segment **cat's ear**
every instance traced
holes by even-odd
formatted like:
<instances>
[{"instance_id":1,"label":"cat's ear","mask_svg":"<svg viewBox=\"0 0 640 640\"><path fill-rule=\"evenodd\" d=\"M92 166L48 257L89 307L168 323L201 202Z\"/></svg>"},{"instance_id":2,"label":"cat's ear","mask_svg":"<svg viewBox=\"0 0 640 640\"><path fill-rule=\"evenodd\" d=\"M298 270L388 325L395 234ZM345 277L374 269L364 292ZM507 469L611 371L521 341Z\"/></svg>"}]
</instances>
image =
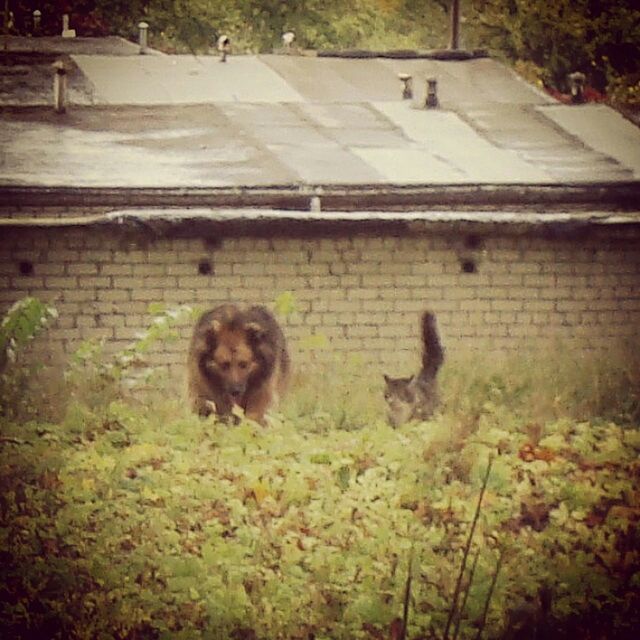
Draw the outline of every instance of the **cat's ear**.
<instances>
[{"instance_id":1,"label":"cat's ear","mask_svg":"<svg viewBox=\"0 0 640 640\"><path fill-rule=\"evenodd\" d=\"M411 375L407 380L407 384L412 384L414 381L416 376L415 375Z\"/></svg>"},{"instance_id":2,"label":"cat's ear","mask_svg":"<svg viewBox=\"0 0 640 640\"><path fill-rule=\"evenodd\" d=\"M383 378L384 376L385 383L389 384L390 380L390 378L386 375L388 374L383 374Z\"/></svg>"}]
</instances>

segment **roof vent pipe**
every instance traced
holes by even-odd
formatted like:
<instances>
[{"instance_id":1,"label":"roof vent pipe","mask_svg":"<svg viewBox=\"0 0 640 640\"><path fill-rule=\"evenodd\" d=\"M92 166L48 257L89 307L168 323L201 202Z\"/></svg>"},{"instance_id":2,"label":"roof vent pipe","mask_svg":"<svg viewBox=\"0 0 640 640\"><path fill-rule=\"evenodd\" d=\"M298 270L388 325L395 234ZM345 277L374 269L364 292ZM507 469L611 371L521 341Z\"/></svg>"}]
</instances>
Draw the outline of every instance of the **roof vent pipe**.
<instances>
[{"instance_id":1,"label":"roof vent pipe","mask_svg":"<svg viewBox=\"0 0 640 640\"><path fill-rule=\"evenodd\" d=\"M41 30L41 26L42 12L38 9L33 10L33 31L34 35L40 35Z\"/></svg>"},{"instance_id":2,"label":"roof vent pipe","mask_svg":"<svg viewBox=\"0 0 640 640\"><path fill-rule=\"evenodd\" d=\"M580 72L572 72L568 77L570 86L571 100L572 104L583 104L585 101L584 91L586 82L586 77L584 73Z\"/></svg>"},{"instance_id":3,"label":"roof vent pipe","mask_svg":"<svg viewBox=\"0 0 640 640\"><path fill-rule=\"evenodd\" d=\"M427 91L425 103L425 108L430 109L439 107L439 103L437 95L437 78L426 78L427 87Z\"/></svg>"},{"instance_id":4,"label":"roof vent pipe","mask_svg":"<svg viewBox=\"0 0 640 640\"><path fill-rule=\"evenodd\" d=\"M65 113L66 109L66 89L67 79L65 66L63 61L59 60L52 64L54 71L53 94L54 106L54 112L60 114Z\"/></svg>"},{"instance_id":5,"label":"roof vent pipe","mask_svg":"<svg viewBox=\"0 0 640 640\"><path fill-rule=\"evenodd\" d=\"M286 50L290 50L295 39L295 34L291 31L286 31L282 36L282 42L285 49Z\"/></svg>"},{"instance_id":6,"label":"roof vent pipe","mask_svg":"<svg viewBox=\"0 0 640 640\"><path fill-rule=\"evenodd\" d=\"M76 33L75 29L70 29L69 22L69 14L63 14L62 18L63 24L62 32L60 37L67 38L76 38Z\"/></svg>"},{"instance_id":7,"label":"roof vent pipe","mask_svg":"<svg viewBox=\"0 0 640 640\"><path fill-rule=\"evenodd\" d=\"M217 44L218 51L220 52L220 62L225 62L231 46L230 42L230 38L226 35L222 34L218 39Z\"/></svg>"},{"instance_id":8,"label":"roof vent pipe","mask_svg":"<svg viewBox=\"0 0 640 640\"><path fill-rule=\"evenodd\" d=\"M460 13L460 0L452 0L451 3L450 13L451 17L451 29L449 49L454 50L460 49L459 48Z\"/></svg>"},{"instance_id":9,"label":"roof vent pipe","mask_svg":"<svg viewBox=\"0 0 640 640\"><path fill-rule=\"evenodd\" d=\"M398 77L403 84L402 97L403 100L409 100L413 98L413 86L412 75L405 73L399 73Z\"/></svg>"},{"instance_id":10,"label":"roof vent pipe","mask_svg":"<svg viewBox=\"0 0 640 640\"><path fill-rule=\"evenodd\" d=\"M139 54L143 55L147 52L148 34L148 30L149 26L147 22L142 21L138 23L139 33Z\"/></svg>"}]
</instances>

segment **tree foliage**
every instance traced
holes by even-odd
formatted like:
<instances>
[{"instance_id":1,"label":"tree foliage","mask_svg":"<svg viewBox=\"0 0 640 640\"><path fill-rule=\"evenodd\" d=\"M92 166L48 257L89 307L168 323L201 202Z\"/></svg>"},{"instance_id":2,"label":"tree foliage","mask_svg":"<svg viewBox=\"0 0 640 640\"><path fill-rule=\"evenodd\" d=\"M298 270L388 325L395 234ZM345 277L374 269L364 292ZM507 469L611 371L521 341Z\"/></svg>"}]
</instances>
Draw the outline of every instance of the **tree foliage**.
<instances>
[{"instance_id":1,"label":"tree foliage","mask_svg":"<svg viewBox=\"0 0 640 640\"><path fill-rule=\"evenodd\" d=\"M598 89L603 90L622 76L631 76L631 80L640 81L640 10L635 0L558 0L551 3L541 1L519 0L476 0L474 6L476 18L486 31L488 43L511 58L532 62L540 68L545 82L556 89L566 89L567 74L574 71L582 71Z\"/></svg>"},{"instance_id":2,"label":"tree foliage","mask_svg":"<svg viewBox=\"0 0 640 640\"><path fill-rule=\"evenodd\" d=\"M129 2L119 0L10 0L17 31L24 33L30 32L32 11L37 8L43 12L42 27L45 34L60 34L62 12L71 14L71 26L81 35L103 35L114 33L130 37L136 36L138 22L145 19L151 26L151 35L156 44L171 50L206 51L222 32L231 36L237 51L269 51L281 45L281 35L290 29L296 33L297 45L310 48L375 46L443 46L447 39L442 0L356 0L347 4L339 0L136 0Z\"/></svg>"}]
</instances>

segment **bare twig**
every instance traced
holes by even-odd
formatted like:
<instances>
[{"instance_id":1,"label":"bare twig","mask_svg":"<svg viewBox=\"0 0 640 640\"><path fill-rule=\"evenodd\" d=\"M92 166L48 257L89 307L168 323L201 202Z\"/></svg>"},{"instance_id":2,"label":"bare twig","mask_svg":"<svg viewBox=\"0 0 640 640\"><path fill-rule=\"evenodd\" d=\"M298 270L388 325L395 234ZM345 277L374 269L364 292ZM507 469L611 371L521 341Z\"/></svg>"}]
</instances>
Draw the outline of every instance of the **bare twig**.
<instances>
[{"instance_id":1,"label":"bare twig","mask_svg":"<svg viewBox=\"0 0 640 640\"><path fill-rule=\"evenodd\" d=\"M490 604L499 573L502 565L504 554L502 548L499 553L499 556L495 571L487 595L483 612L477 634L476 633L475 640L480 640L483 631L486 623L486 620Z\"/></svg>"},{"instance_id":2,"label":"bare twig","mask_svg":"<svg viewBox=\"0 0 640 640\"><path fill-rule=\"evenodd\" d=\"M463 615L475 573L480 553L480 549L479 548L475 555L474 559L468 578L462 602L460 606L456 620L456 623L453 635L453 640L457 640Z\"/></svg>"},{"instance_id":3,"label":"bare twig","mask_svg":"<svg viewBox=\"0 0 640 640\"><path fill-rule=\"evenodd\" d=\"M487 468L479 496L478 502L465 548L463 557L452 600L451 607L443 636L443 640L448 640L449 636L449 631L455 614L457 610L457 604L460 592L462 581L471 544L475 529L480 513L482 500L486 489L493 461L493 456L490 456Z\"/></svg>"},{"instance_id":4,"label":"bare twig","mask_svg":"<svg viewBox=\"0 0 640 640\"><path fill-rule=\"evenodd\" d=\"M411 594L412 569L413 557L413 550L412 548L409 558L406 583L405 585L404 602L403 608L402 631L400 636L400 640L406 640L406 636L408 624L408 620L409 606Z\"/></svg>"}]
</instances>

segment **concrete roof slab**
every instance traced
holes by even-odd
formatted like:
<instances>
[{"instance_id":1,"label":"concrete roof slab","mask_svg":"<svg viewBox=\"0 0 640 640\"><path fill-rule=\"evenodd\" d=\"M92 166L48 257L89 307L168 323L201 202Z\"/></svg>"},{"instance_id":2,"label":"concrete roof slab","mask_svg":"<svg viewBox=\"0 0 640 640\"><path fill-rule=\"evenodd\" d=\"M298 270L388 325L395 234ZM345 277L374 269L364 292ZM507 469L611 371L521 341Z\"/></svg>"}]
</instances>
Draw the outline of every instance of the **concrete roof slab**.
<instances>
[{"instance_id":1,"label":"concrete roof slab","mask_svg":"<svg viewBox=\"0 0 640 640\"><path fill-rule=\"evenodd\" d=\"M612 158L631 171L636 179L640 178L640 129L627 120L619 113L604 105L596 104L572 105L560 105L547 106L540 108L540 112L574 137L583 141L596 151Z\"/></svg>"},{"instance_id":2,"label":"concrete roof slab","mask_svg":"<svg viewBox=\"0 0 640 640\"><path fill-rule=\"evenodd\" d=\"M43 122L37 120L37 113L23 119L3 118L0 136L0 183L27 183L43 185L64 185L70 182L77 186L201 186L288 183L297 179L297 174L288 170L265 146L246 136L231 123L207 125L208 118L217 123L226 121L214 107L200 108L196 107L180 108L175 111L162 107L152 118L154 109L127 109L128 121L121 110L89 109L74 112L69 118L49 117Z\"/></svg>"},{"instance_id":3,"label":"concrete roof slab","mask_svg":"<svg viewBox=\"0 0 640 640\"><path fill-rule=\"evenodd\" d=\"M229 58L229 62L222 64L219 58L187 56L149 56L127 57L74 55L73 59L95 87L97 102L107 104L191 104L217 102L265 102L270 103L303 101L302 97L268 66L255 56L238 56Z\"/></svg>"},{"instance_id":4,"label":"concrete roof slab","mask_svg":"<svg viewBox=\"0 0 640 640\"><path fill-rule=\"evenodd\" d=\"M333 135L334 139L344 146L351 147L372 147L387 148L391 150L406 148L411 146L411 142L402 131L401 129L355 128L341 130L333 129L328 131Z\"/></svg>"},{"instance_id":5,"label":"concrete roof slab","mask_svg":"<svg viewBox=\"0 0 640 640\"><path fill-rule=\"evenodd\" d=\"M237 103L218 103L217 107L225 116L228 120L244 127L265 126L284 126L299 127L307 125L307 121L297 110L297 103L279 103L275 104L261 103Z\"/></svg>"},{"instance_id":6,"label":"concrete roof slab","mask_svg":"<svg viewBox=\"0 0 640 640\"><path fill-rule=\"evenodd\" d=\"M34 124L28 129L16 127L15 123L7 123L5 133L13 133L10 143L3 146L0 182L4 184L64 185L71 179L77 186L105 185L140 186L162 183L183 183L198 184L199 180L185 163L185 158L168 152L160 156L153 150L131 146L126 148L118 144L117 136L104 132L89 133L67 128L62 129L48 124Z\"/></svg>"},{"instance_id":7,"label":"concrete roof slab","mask_svg":"<svg viewBox=\"0 0 640 640\"><path fill-rule=\"evenodd\" d=\"M391 100L398 99L400 92L399 88L400 84L392 70L388 68L381 59L348 59L293 56L263 55L259 57L277 73L297 92L308 102L330 103L335 102L357 102L377 100Z\"/></svg>"},{"instance_id":8,"label":"concrete roof slab","mask_svg":"<svg viewBox=\"0 0 640 640\"><path fill-rule=\"evenodd\" d=\"M71 55L75 54L86 55L135 56L139 56L140 49L139 45L118 36L64 38L60 36L46 36L30 37L3 35L3 45L11 52L38 52ZM148 55L164 55L149 48Z\"/></svg>"},{"instance_id":9,"label":"concrete roof slab","mask_svg":"<svg viewBox=\"0 0 640 640\"><path fill-rule=\"evenodd\" d=\"M422 184L429 183L454 184L468 181L467 174L443 158L438 157L424 149L412 148L403 149L375 148L369 148L359 147L351 150L383 176L384 181L392 183L417 183Z\"/></svg>"},{"instance_id":10,"label":"concrete roof slab","mask_svg":"<svg viewBox=\"0 0 640 640\"><path fill-rule=\"evenodd\" d=\"M591 147L586 140L580 139L551 119L546 117L546 113L565 113L556 107L514 104L502 104L482 107L478 109L466 106L461 112L467 122L484 138L498 147L515 151L524 160L546 172L555 180L574 180L587 181L610 180L632 180L633 172L620 164L610 155L605 155ZM598 126L593 121L592 126Z\"/></svg>"},{"instance_id":11,"label":"concrete roof slab","mask_svg":"<svg viewBox=\"0 0 640 640\"><path fill-rule=\"evenodd\" d=\"M321 131L309 126L282 126L276 125L270 126L265 125L261 126L254 126L246 130L251 137L263 144L311 147L327 147L337 149L339 148L335 141L326 135Z\"/></svg>"},{"instance_id":12,"label":"concrete roof slab","mask_svg":"<svg viewBox=\"0 0 640 640\"><path fill-rule=\"evenodd\" d=\"M388 130L393 128L392 124L367 102L363 103L335 103L331 104L321 103L306 103L296 106L299 112L319 125L326 128L343 130L352 128L383 129Z\"/></svg>"},{"instance_id":13,"label":"concrete roof slab","mask_svg":"<svg viewBox=\"0 0 640 640\"><path fill-rule=\"evenodd\" d=\"M551 178L550 174L527 162L515 152L503 149L492 144L478 133L455 113L439 110L414 109L405 103L376 103L377 109L402 130L410 140L430 154L445 160L450 167L456 167L457 182L462 174L469 182L546 182Z\"/></svg>"},{"instance_id":14,"label":"concrete roof slab","mask_svg":"<svg viewBox=\"0 0 640 640\"><path fill-rule=\"evenodd\" d=\"M360 157L355 149L353 153L349 150L338 147L305 147L290 145L269 145L268 149L274 153L282 163L297 174L297 178L294 182L306 182L312 184L332 183L343 184L375 183L380 182L382 177L375 167Z\"/></svg>"}]
</instances>

